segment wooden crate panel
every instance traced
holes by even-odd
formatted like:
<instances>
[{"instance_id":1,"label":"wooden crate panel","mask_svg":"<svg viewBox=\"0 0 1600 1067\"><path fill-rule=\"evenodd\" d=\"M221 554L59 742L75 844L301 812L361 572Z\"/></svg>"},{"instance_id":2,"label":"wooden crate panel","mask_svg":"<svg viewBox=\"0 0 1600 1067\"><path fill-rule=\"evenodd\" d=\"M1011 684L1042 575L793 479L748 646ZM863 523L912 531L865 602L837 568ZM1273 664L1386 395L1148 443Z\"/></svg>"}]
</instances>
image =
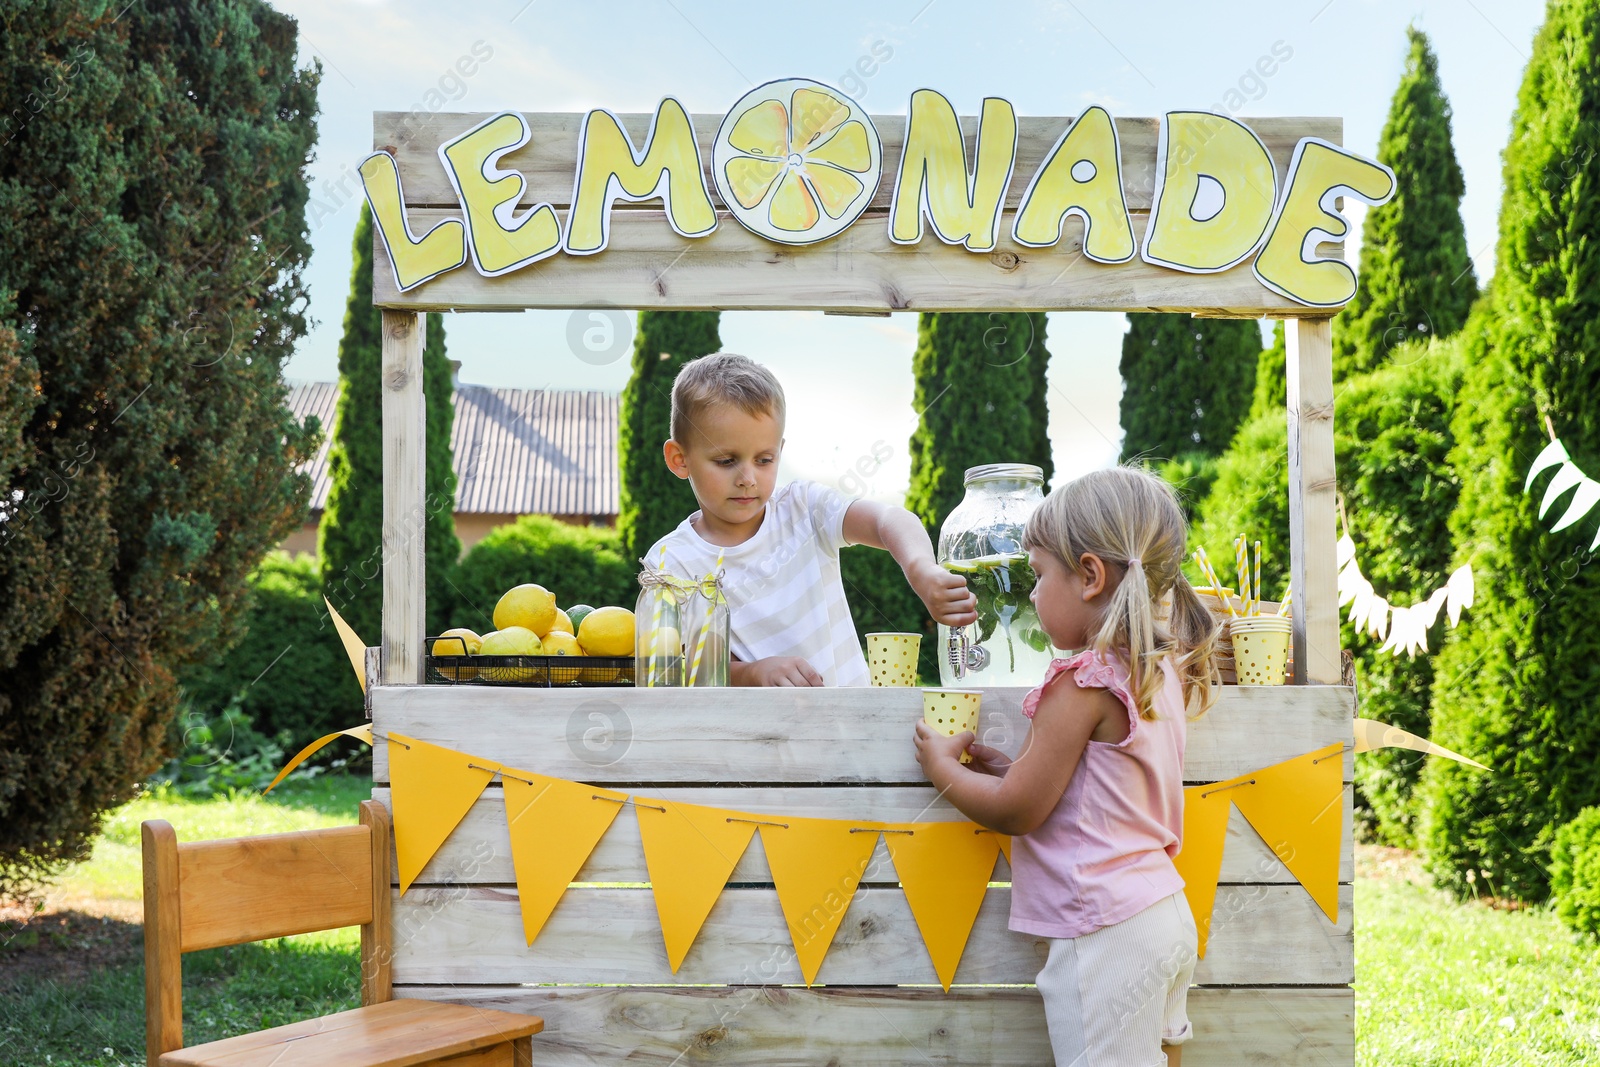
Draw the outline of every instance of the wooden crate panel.
<instances>
[{"instance_id":1,"label":"wooden crate panel","mask_svg":"<svg viewBox=\"0 0 1600 1067\"><path fill-rule=\"evenodd\" d=\"M437 154L438 146L490 117L490 113L437 113L414 119L408 112L374 112L374 149L390 149L400 166L407 204L420 206L455 207L459 203ZM499 167L521 171L527 183L519 205L546 202L562 210L571 204L579 136L585 113L529 113L525 113L531 132L530 143L502 158ZM1149 211L1153 203L1158 118L1132 117L1115 119L1121 148L1123 186L1131 211ZM1015 169L1004 201L1007 216L1013 213L1034 174L1075 116L1049 117L1019 117ZM1281 185L1299 138L1312 135L1338 144L1342 139L1342 118L1262 117L1241 120L1260 136L1273 158ZM883 174L870 208L887 212L904 144L905 116L872 115L882 143ZM709 174L712 142L724 117L720 114L695 114L690 117L712 197L718 195ZM617 115L637 149L644 145L653 116L645 112ZM960 117L969 160L975 152L977 116ZM617 209L628 210L624 200Z\"/></svg>"},{"instance_id":2,"label":"wooden crate panel","mask_svg":"<svg viewBox=\"0 0 1600 1067\"><path fill-rule=\"evenodd\" d=\"M609 1067L624 1062L641 1067L683 1067L724 1064L740 1067L1053 1067L1041 1000L1033 989L910 990L906 989L802 989L518 988L421 986L396 988L396 996L426 998L538 1015L545 1019L545 1031L533 1038L534 1062L545 1067ZM1189 991L1188 1008L1195 1034L1182 1050L1185 1067L1237 1067L1244 1064L1271 1064L1277 1067L1321 1067L1354 1063L1353 992L1347 988L1270 988L1226 989L1198 987Z\"/></svg>"},{"instance_id":3,"label":"wooden crate panel","mask_svg":"<svg viewBox=\"0 0 1600 1067\"><path fill-rule=\"evenodd\" d=\"M596 784L926 783L914 757L913 726L921 717L922 697L917 689L720 690L713 701L695 690L553 690L443 685L378 687L372 691L374 725L378 736L393 731L536 772ZM1353 738L1354 690L1336 686L1278 687L1223 687L1221 698L1203 718L1190 724L1185 773L1189 781L1217 781ZM1023 688L985 689L979 740L1015 754L1026 734L1028 722L1020 710ZM374 745L374 783L388 784L387 745ZM1343 781L1352 781L1353 755L1345 751Z\"/></svg>"},{"instance_id":4,"label":"wooden crate panel","mask_svg":"<svg viewBox=\"0 0 1600 1067\"><path fill-rule=\"evenodd\" d=\"M929 786L818 788L802 790L765 788L665 788L652 791L654 796L682 802L793 816L838 817L843 813L877 822L960 821L964 818ZM515 880L501 789L491 786L422 871L415 884L512 884ZM581 882L648 882L636 813L625 808L603 837L578 877ZM1288 883L1296 881L1239 812L1232 811L1219 882ZM736 867L729 881L771 883L770 871L758 834ZM1352 788L1345 786L1340 881L1352 881ZM867 883L897 881L885 844L880 839L864 879ZM993 875L994 881L1009 881L1010 867L1002 854ZM391 802L388 788L374 789L374 798L387 805Z\"/></svg>"},{"instance_id":5,"label":"wooden crate panel","mask_svg":"<svg viewBox=\"0 0 1600 1067\"><path fill-rule=\"evenodd\" d=\"M1069 221L1063 241L1050 248L1028 248L1011 241L1008 221L992 253L972 253L929 236L914 246L890 242L884 215L866 215L836 237L814 247L786 247L755 236L722 211L715 232L693 240L675 234L659 210L636 209L613 214L608 250L591 256L558 255L501 277L486 278L467 264L406 293L398 292L383 240L375 235L374 303L382 307L432 311L594 307L753 310L817 309L865 312L963 310L1076 310L1133 311L1191 310L1212 316L1326 316L1336 309L1309 308L1272 293L1255 279L1249 262L1217 274L1188 274L1135 260L1117 265L1097 264L1081 256L1081 226ZM460 210L428 208L410 211L412 232L421 234L443 219L460 217ZM1142 242L1148 215L1132 215L1134 238Z\"/></svg>"},{"instance_id":6,"label":"wooden crate panel","mask_svg":"<svg viewBox=\"0 0 1600 1067\"><path fill-rule=\"evenodd\" d=\"M651 892L643 889L570 888L533 946L525 947L518 896L513 887L414 888L394 903L396 984L521 984L542 982L644 984L781 984L803 982L775 890L726 888L676 976L669 968ZM1207 957L1196 966L1195 982L1215 985L1344 984L1354 980L1350 885L1341 886L1339 921L1331 924L1299 885L1249 885L1218 887ZM938 981L902 890L868 887L853 897L816 981L834 985L895 985ZM1046 957L1047 939L1009 932L1010 889L989 888L955 979L960 984L1031 983Z\"/></svg>"}]
</instances>

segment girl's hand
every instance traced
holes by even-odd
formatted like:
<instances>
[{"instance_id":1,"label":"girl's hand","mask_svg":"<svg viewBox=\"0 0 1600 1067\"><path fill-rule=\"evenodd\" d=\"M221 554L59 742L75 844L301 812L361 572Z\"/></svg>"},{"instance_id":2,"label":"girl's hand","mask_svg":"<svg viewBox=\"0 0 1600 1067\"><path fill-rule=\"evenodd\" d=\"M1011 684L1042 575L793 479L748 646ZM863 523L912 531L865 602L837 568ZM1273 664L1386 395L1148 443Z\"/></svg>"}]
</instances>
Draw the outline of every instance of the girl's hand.
<instances>
[{"instance_id":1,"label":"girl's hand","mask_svg":"<svg viewBox=\"0 0 1600 1067\"><path fill-rule=\"evenodd\" d=\"M1000 750L974 742L967 750L973 758L972 769L997 777L1004 777L1013 760Z\"/></svg>"},{"instance_id":2,"label":"girl's hand","mask_svg":"<svg viewBox=\"0 0 1600 1067\"><path fill-rule=\"evenodd\" d=\"M914 742L916 750L916 757L926 776L932 779L932 767L947 761L959 764L959 757L976 738L972 731L965 731L953 737L946 736L935 731L924 721L917 721Z\"/></svg>"}]
</instances>

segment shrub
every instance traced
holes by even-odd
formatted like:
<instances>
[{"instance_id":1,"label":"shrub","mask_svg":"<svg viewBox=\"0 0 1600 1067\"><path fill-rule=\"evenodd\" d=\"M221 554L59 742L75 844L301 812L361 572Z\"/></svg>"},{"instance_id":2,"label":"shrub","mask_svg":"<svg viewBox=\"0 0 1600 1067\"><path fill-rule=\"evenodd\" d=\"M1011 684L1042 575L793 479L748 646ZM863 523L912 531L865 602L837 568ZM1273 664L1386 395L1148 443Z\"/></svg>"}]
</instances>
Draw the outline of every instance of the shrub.
<instances>
[{"instance_id":1,"label":"shrub","mask_svg":"<svg viewBox=\"0 0 1600 1067\"><path fill-rule=\"evenodd\" d=\"M841 571L845 593L862 648L866 648L866 634L874 632L922 633L919 660L919 674L924 684L939 685L935 623L920 600L907 582L899 565L889 552L864 546L852 546L841 551Z\"/></svg>"},{"instance_id":2,"label":"shrub","mask_svg":"<svg viewBox=\"0 0 1600 1067\"><path fill-rule=\"evenodd\" d=\"M518 584L537 583L552 591L561 607L577 604L634 606L638 594L637 563L624 557L618 532L604 527L570 525L545 516L525 516L515 522L495 529L469 551L458 567L454 581L455 591L449 617L451 626L467 626L482 633L493 629L492 612L502 593Z\"/></svg>"},{"instance_id":3,"label":"shrub","mask_svg":"<svg viewBox=\"0 0 1600 1067\"><path fill-rule=\"evenodd\" d=\"M211 663L182 679L192 714L208 719L236 703L255 731L267 737L285 736L292 750L325 733L358 724L364 717L361 689L322 600L316 562L307 554L292 558L282 551L269 554L249 577L249 601L243 638ZM380 635L357 632L364 641L376 644ZM191 724L180 722L180 729L187 730Z\"/></svg>"},{"instance_id":4,"label":"shrub","mask_svg":"<svg viewBox=\"0 0 1600 1067\"><path fill-rule=\"evenodd\" d=\"M1551 888L1553 903L1558 917L1573 930L1600 939L1600 807L1585 808L1573 821L1560 827L1554 837L1551 868Z\"/></svg>"}]
</instances>

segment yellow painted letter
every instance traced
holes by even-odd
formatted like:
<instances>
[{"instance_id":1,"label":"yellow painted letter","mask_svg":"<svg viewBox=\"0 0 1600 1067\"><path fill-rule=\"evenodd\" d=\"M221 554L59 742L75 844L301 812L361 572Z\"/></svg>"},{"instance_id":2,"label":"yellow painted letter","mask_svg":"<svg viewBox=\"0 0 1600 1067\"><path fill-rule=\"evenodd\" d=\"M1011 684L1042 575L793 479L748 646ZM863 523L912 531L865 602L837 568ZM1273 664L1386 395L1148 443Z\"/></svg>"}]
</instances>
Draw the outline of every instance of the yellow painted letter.
<instances>
[{"instance_id":1,"label":"yellow painted letter","mask_svg":"<svg viewBox=\"0 0 1600 1067\"><path fill-rule=\"evenodd\" d=\"M1253 268L1261 284L1287 298L1314 307L1335 307L1345 304L1356 292L1356 276L1341 258L1313 258L1312 234L1322 230L1336 239L1345 235L1349 227L1345 219L1333 210L1332 199L1336 194L1353 195L1375 206L1387 202L1396 189L1392 170L1315 138L1303 138L1295 150L1287 181L1288 190L1269 230L1266 243Z\"/></svg>"},{"instance_id":2,"label":"yellow painted letter","mask_svg":"<svg viewBox=\"0 0 1600 1067\"><path fill-rule=\"evenodd\" d=\"M676 232L685 237L701 237L715 230L716 214L708 193L692 126L682 104L670 97L663 99L652 122L643 153L637 153L615 116L604 110L593 110L586 116L580 138L578 161L565 247L570 254L587 255L603 250L608 242L611 204L616 197L635 202L662 196L668 222Z\"/></svg>"},{"instance_id":3,"label":"yellow painted letter","mask_svg":"<svg viewBox=\"0 0 1600 1067\"><path fill-rule=\"evenodd\" d=\"M467 243L478 271L489 278L505 274L558 252L561 242L560 226L550 204L539 203L515 219L516 206L527 185L520 171L499 171L498 164L502 157L528 143L532 134L522 113L504 111L439 147L439 157L464 209Z\"/></svg>"},{"instance_id":4,"label":"yellow painted letter","mask_svg":"<svg viewBox=\"0 0 1600 1067\"><path fill-rule=\"evenodd\" d=\"M1244 261L1258 247L1271 220L1277 193L1276 173L1268 150L1248 127L1228 117L1204 112L1169 112L1164 118L1159 135L1155 197L1141 257L1147 262L1193 273L1224 271Z\"/></svg>"},{"instance_id":5,"label":"yellow painted letter","mask_svg":"<svg viewBox=\"0 0 1600 1067\"><path fill-rule=\"evenodd\" d=\"M1014 166L1017 126L1013 106L1001 98L986 98L983 103L973 169L968 172L964 142L955 112L949 101L936 91L923 89L912 93L903 151L891 207L889 237L897 244L915 244L922 239L922 217L927 216L940 240L947 244L962 243L970 252L992 251L998 236L1004 197Z\"/></svg>"},{"instance_id":6,"label":"yellow painted letter","mask_svg":"<svg viewBox=\"0 0 1600 1067\"><path fill-rule=\"evenodd\" d=\"M1119 141L1112 118L1104 108L1095 105L1085 110L1065 131L1032 180L1019 205L1012 230L1017 243L1033 247L1048 247L1059 242L1066 217L1075 215L1082 219L1084 227L1083 253L1090 259L1101 263L1120 263L1129 260L1136 251L1121 181Z\"/></svg>"},{"instance_id":7,"label":"yellow painted letter","mask_svg":"<svg viewBox=\"0 0 1600 1067\"><path fill-rule=\"evenodd\" d=\"M365 191L380 235L387 250L398 290L405 292L465 263L467 256L462 222L453 219L441 221L419 239L412 237L406 218L403 194L397 167L393 158L388 152L377 152L366 158L359 167Z\"/></svg>"}]
</instances>

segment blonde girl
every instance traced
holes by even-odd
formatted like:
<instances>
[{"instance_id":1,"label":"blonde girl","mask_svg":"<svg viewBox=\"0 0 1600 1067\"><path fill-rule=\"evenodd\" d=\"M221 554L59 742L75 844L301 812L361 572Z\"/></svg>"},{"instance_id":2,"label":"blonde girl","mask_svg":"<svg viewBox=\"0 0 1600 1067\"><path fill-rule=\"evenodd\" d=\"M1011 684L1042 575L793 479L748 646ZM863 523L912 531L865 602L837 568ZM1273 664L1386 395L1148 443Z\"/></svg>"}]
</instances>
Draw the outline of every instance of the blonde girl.
<instances>
[{"instance_id":1,"label":"blonde girl","mask_svg":"<svg viewBox=\"0 0 1600 1067\"><path fill-rule=\"evenodd\" d=\"M1051 663L1042 684L1022 701L1033 724L1016 760L964 734L949 739L917 724L916 755L929 781L966 817L1013 838L1010 929L1050 939L1048 959L1037 978L1057 1067L1177 1067L1191 1028L1184 1009L1196 953L1196 930L1172 859L1180 851L1183 815L1182 771L1187 722L1209 708L1220 680L1215 663L1216 624L1181 572L1186 527L1173 492L1164 481L1141 469L1120 467L1089 474L1053 491L1028 522L1023 540L1038 581L1032 596L1042 625L1057 648L1081 650ZM970 767L958 763L963 749L975 757Z\"/></svg>"}]
</instances>

